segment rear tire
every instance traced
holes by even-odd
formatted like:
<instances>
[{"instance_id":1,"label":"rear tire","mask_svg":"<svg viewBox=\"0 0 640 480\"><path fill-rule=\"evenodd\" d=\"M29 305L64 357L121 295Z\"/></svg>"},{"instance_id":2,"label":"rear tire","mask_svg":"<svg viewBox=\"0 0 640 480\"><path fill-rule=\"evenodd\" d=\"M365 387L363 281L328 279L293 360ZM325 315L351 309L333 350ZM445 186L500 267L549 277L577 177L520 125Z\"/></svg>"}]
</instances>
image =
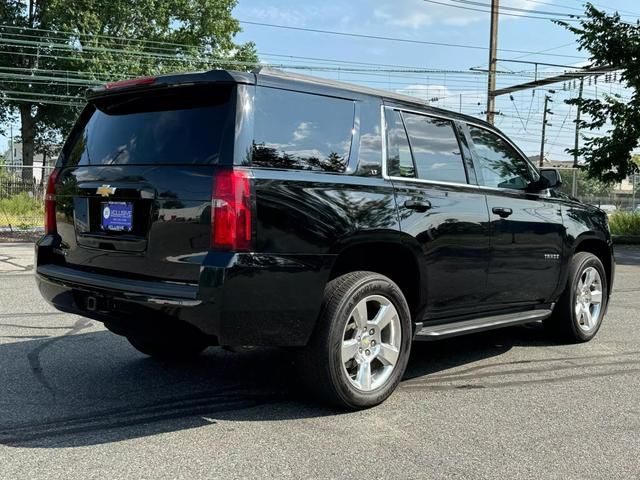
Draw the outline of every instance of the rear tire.
<instances>
[{"instance_id":1,"label":"rear tire","mask_svg":"<svg viewBox=\"0 0 640 480\"><path fill-rule=\"evenodd\" d=\"M207 348L207 344L204 340L192 337L188 338L162 339L137 336L127 336L127 339L133 347L142 353L151 357L167 360L184 360L196 357Z\"/></svg>"},{"instance_id":2,"label":"rear tire","mask_svg":"<svg viewBox=\"0 0 640 480\"><path fill-rule=\"evenodd\" d=\"M544 321L545 328L555 337L562 341L574 343L587 342L595 336L601 326L608 301L608 289L606 273L601 261L593 254L586 252L579 252L571 259L566 287L557 304L551 317Z\"/></svg>"},{"instance_id":3,"label":"rear tire","mask_svg":"<svg viewBox=\"0 0 640 480\"><path fill-rule=\"evenodd\" d=\"M405 371L410 353L412 334L410 312L402 291L391 279L377 273L357 271L336 278L326 285L321 312L316 329L310 343L301 350L300 369L301 379L310 391L329 403L339 407L353 410L367 408L380 404L395 390Z\"/></svg>"}]
</instances>

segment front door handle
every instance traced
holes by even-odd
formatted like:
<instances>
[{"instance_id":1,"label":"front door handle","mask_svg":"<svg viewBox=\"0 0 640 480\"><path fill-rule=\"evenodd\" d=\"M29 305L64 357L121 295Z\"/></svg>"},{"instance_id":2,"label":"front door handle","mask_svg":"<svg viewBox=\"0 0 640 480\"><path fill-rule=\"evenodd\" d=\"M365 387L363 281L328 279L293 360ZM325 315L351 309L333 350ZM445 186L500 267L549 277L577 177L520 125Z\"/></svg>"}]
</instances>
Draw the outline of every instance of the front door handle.
<instances>
[{"instance_id":1,"label":"front door handle","mask_svg":"<svg viewBox=\"0 0 640 480\"><path fill-rule=\"evenodd\" d=\"M506 218L510 216L513 212L514 211L510 208L502 207L493 207L492 210L493 213L496 214L502 218Z\"/></svg>"},{"instance_id":2,"label":"front door handle","mask_svg":"<svg viewBox=\"0 0 640 480\"><path fill-rule=\"evenodd\" d=\"M431 208L431 203L427 200L420 201L414 200L407 200L403 203L405 208L414 210L418 212L425 212Z\"/></svg>"}]
</instances>

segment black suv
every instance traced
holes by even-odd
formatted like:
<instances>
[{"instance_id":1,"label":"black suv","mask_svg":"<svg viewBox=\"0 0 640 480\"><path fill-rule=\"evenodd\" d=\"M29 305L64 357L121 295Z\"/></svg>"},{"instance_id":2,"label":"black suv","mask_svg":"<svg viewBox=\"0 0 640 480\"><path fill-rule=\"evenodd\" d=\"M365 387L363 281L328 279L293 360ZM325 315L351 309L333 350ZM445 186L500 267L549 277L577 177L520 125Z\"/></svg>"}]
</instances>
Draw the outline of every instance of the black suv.
<instances>
[{"instance_id":1,"label":"black suv","mask_svg":"<svg viewBox=\"0 0 640 480\"><path fill-rule=\"evenodd\" d=\"M612 244L605 213L554 191L561 182L557 170L537 170L513 143L491 125L471 117L430 107L413 97L264 69L255 73L217 71L124 81L93 89L50 178L46 198L46 233L37 244L37 282L42 295L58 309L96 319L147 355L173 358L197 354L209 346L293 346L307 386L327 400L349 408L362 408L381 403L398 385L408 361L412 340L432 340L488 329L538 321L568 341L588 341L597 333L606 310L614 275Z\"/></svg>"}]
</instances>

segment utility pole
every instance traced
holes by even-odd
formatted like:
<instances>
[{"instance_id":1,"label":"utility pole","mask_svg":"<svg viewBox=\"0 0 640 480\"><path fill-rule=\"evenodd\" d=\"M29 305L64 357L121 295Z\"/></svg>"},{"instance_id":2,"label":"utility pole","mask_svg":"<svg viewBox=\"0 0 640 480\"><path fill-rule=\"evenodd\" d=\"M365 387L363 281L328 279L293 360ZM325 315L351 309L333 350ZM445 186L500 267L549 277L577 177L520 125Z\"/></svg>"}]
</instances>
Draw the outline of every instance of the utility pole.
<instances>
[{"instance_id":1,"label":"utility pole","mask_svg":"<svg viewBox=\"0 0 640 480\"><path fill-rule=\"evenodd\" d=\"M495 108L496 71L497 61L498 22L499 20L499 0L492 0L491 7L490 38L489 54L488 77L487 102L487 123L494 124Z\"/></svg>"},{"instance_id":2,"label":"utility pole","mask_svg":"<svg viewBox=\"0 0 640 480\"><path fill-rule=\"evenodd\" d=\"M573 167L576 168L578 167L578 152L577 152L579 145L579 125L580 121L581 113L580 105L578 103L577 110L575 131L574 146L574 160ZM581 77L580 81L579 88L578 98L581 100L583 96L584 77Z\"/></svg>"},{"instance_id":3,"label":"utility pole","mask_svg":"<svg viewBox=\"0 0 640 480\"><path fill-rule=\"evenodd\" d=\"M540 153L539 166L543 168L544 156L545 138L547 122L547 114L553 114L548 108L548 103L553 101L549 95L545 95L543 118L542 128L541 143ZM555 93L555 91L550 90L550 93Z\"/></svg>"},{"instance_id":4,"label":"utility pole","mask_svg":"<svg viewBox=\"0 0 640 480\"><path fill-rule=\"evenodd\" d=\"M577 152L579 145L579 126L581 114L581 109L578 103L577 108L574 143L573 179L572 186L572 196L576 197L577 193L578 173L577 174L578 162L578 152ZM580 80L578 98L581 100L583 96L584 78L585 77L581 77Z\"/></svg>"},{"instance_id":5,"label":"utility pole","mask_svg":"<svg viewBox=\"0 0 640 480\"><path fill-rule=\"evenodd\" d=\"M13 134L13 126L14 125L10 124L10 162L13 167L14 163L14 153Z\"/></svg>"}]
</instances>

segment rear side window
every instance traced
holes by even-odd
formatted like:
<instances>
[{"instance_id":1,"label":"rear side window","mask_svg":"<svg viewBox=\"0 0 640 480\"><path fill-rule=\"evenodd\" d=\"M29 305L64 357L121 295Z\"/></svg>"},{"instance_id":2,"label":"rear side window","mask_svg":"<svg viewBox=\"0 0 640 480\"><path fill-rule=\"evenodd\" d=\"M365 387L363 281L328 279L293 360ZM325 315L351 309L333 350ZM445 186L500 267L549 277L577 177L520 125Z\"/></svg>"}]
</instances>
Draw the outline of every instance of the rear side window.
<instances>
[{"instance_id":1,"label":"rear side window","mask_svg":"<svg viewBox=\"0 0 640 480\"><path fill-rule=\"evenodd\" d=\"M506 142L497 135L485 129L469 125L469 131L472 139L480 174L482 185L489 187L522 190L526 188L532 179L531 171L526 161Z\"/></svg>"},{"instance_id":2,"label":"rear side window","mask_svg":"<svg viewBox=\"0 0 640 480\"><path fill-rule=\"evenodd\" d=\"M418 178L426 180L459 183L468 183L459 144L455 133L453 123L448 120L403 112L402 115L409 138Z\"/></svg>"},{"instance_id":3,"label":"rear side window","mask_svg":"<svg viewBox=\"0 0 640 480\"><path fill-rule=\"evenodd\" d=\"M360 137L358 157L358 166L356 174L363 176L380 176L381 172L382 152L382 145L380 109L380 104L373 102L362 102L360 109Z\"/></svg>"},{"instance_id":4,"label":"rear side window","mask_svg":"<svg viewBox=\"0 0 640 480\"><path fill-rule=\"evenodd\" d=\"M68 148L67 165L179 164L213 164L219 161L221 146L226 130L233 127L233 117L230 99L233 87L224 86L208 87L175 88L170 91L115 95L96 100L85 111Z\"/></svg>"},{"instance_id":5,"label":"rear side window","mask_svg":"<svg viewBox=\"0 0 640 480\"><path fill-rule=\"evenodd\" d=\"M263 87L258 87L255 100L254 135L252 165L269 168L309 170L331 172L343 172L346 168L350 150L354 124L354 102L347 100L310 94Z\"/></svg>"},{"instance_id":6,"label":"rear side window","mask_svg":"<svg viewBox=\"0 0 640 480\"><path fill-rule=\"evenodd\" d=\"M415 170L410 148L405 129L399 112L394 110L386 109L388 155L387 161L388 163L388 175L398 177L407 177L411 178L415 177Z\"/></svg>"}]
</instances>

